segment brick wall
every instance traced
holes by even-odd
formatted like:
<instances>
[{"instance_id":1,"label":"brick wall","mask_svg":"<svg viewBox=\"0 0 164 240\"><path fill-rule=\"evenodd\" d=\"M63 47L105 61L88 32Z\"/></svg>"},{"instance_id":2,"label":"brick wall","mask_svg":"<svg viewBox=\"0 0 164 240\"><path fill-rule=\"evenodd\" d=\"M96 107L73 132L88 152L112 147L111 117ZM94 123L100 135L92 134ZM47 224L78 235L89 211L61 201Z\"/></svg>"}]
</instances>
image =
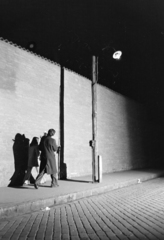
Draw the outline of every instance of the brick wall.
<instances>
[{"instance_id":1,"label":"brick wall","mask_svg":"<svg viewBox=\"0 0 164 240\"><path fill-rule=\"evenodd\" d=\"M0 130L0 149L1 153L0 162L0 186L6 186L14 170L14 162L12 150L13 140L16 133L23 133L31 140L33 136L38 136L42 135L43 131L53 127L57 130L56 138L58 142L59 128L59 97L60 75L60 67L51 62L4 41L0 41L0 117L1 121ZM149 123L147 118L146 111L143 107L132 101L102 86L97 85L98 107L98 154L102 155L103 165L103 172L110 172L150 166L160 161L161 154L160 137L160 128ZM92 173L92 153L88 143L92 138L91 81L82 77L77 74L65 69L64 76L64 154L64 160L67 166L67 177L87 175Z\"/></svg>"},{"instance_id":2,"label":"brick wall","mask_svg":"<svg viewBox=\"0 0 164 240\"><path fill-rule=\"evenodd\" d=\"M161 127L149 122L149 118L145 107L139 104L98 84L97 87L97 131L98 155L102 155L103 169L103 173L133 169L159 166L162 156L162 146L160 146L162 134ZM65 161L67 165L68 177L84 175L91 175L92 171L92 153L88 143L92 138L92 111L91 106L92 102L91 95L91 82L85 78L65 70Z\"/></svg>"},{"instance_id":3,"label":"brick wall","mask_svg":"<svg viewBox=\"0 0 164 240\"><path fill-rule=\"evenodd\" d=\"M146 146L142 141L146 138L146 134L143 131L144 117L145 115L144 110L141 105L139 105L133 101L127 99L120 95L108 90L108 89L99 86L98 91L98 142L99 154L102 155L103 164L103 168L104 172L111 172L144 167L148 166L145 156L144 150Z\"/></svg>"},{"instance_id":4,"label":"brick wall","mask_svg":"<svg viewBox=\"0 0 164 240\"><path fill-rule=\"evenodd\" d=\"M68 173L68 177L71 176L71 177L81 175L87 175L91 173L92 161L91 149L89 146L89 142L92 138L92 126L91 91L91 81L88 80L80 76L73 73L74 72L65 71L65 93L64 102L65 108L64 106L65 112L65 161L67 165Z\"/></svg>"},{"instance_id":5,"label":"brick wall","mask_svg":"<svg viewBox=\"0 0 164 240\"><path fill-rule=\"evenodd\" d=\"M0 145L1 153L0 162L1 160L0 169L0 186L7 184L14 170L14 163L12 149L13 141L15 134L18 133L25 134L25 136L31 140L33 136L41 136L45 130L52 128L56 128L58 136L59 112L59 93L60 75L59 67L41 58L31 54L8 43L1 41L0 44L0 107L0 117L1 121L0 128Z\"/></svg>"}]
</instances>

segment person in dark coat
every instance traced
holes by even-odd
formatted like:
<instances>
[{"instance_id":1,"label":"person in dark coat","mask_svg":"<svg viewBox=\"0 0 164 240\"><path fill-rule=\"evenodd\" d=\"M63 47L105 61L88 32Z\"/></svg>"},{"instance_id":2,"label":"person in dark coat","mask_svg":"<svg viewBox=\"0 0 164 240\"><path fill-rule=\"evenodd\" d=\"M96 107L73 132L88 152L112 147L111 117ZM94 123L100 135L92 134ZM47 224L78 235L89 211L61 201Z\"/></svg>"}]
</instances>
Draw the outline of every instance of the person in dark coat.
<instances>
[{"instance_id":1,"label":"person in dark coat","mask_svg":"<svg viewBox=\"0 0 164 240\"><path fill-rule=\"evenodd\" d=\"M43 136L41 138L39 146L39 151L41 152L40 157L41 164L40 162L40 168L39 173L42 173L40 172L44 169L46 162L44 155L45 155L44 152L44 140L45 140L47 136L47 132L45 131Z\"/></svg>"},{"instance_id":2,"label":"person in dark coat","mask_svg":"<svg viewBox=\"0 0 164 240\"><path fill-rule=\"evenodd\" d=\"M38 137L34 137L32 140L32 142L30 144L28 156L28 166L26 174L24 178L24 184L28 184L30 182L31 172L33 167L35 167L38 174L39 174L39 170L38 169L39 165L38 163L39 151L39 147L38 145L39 139Z\"/></svg>"},{"instance_id":3,"label":"person in dark coat","mask_svg":"<svg viewBox=\"0 0 164 240\"><path fill-rule=\"evenodd\" d=\"M29 152L30 140L27 138L26 138L24 134L22 135L23 141L23 162L22 169L23 167L24 171L27 171L28 165L28 156Z\"/></svg>"},{"instance_id":4,"label":"person in dark coat","mask_svg":"<svg viewBox=\"0 0 164 240\"><path fill-rule=\"evenodd\" d=\"M39 146L39 150L42 151L43 143L44 141L47 136L47 132L45 131L44 130L44 134L41 138Z\"/></svg>"},{"instance_id":5,"label":"person in dark coat","mask_svg":"<svg viewBox=\"0 0 164 240\"><path fill-rule=\"evenodd\" d=\"M42 135L41 138L39 146L39 151L41 152L40 159L40 163L39 174L44 167L45 163L44 162L44 158L42 158L43 153L42 148L43 150L43 143L47 135L47 131L44 131L43 137ZM45 175L44 175L41 180L40 182L41 184L46 182L46 178Z\"/></svg>"},{"instance_id":6,"label":"person in dark coat","mask_svg":"<svg viewBox=\"0 0 164 240\"><path fill-rule=\"evenodd\" d=\"M51 175L51 179L52 179L51 183L51 187L56 187L60 185L58 185L57 176L58 171L57 168L57 163L55 155L56 154L54 153L58 151L58 147L56 143L55 139L51 138L55 135L55 130L53 129L49 129L48 134L40 147L41 153L41 159L40 172L35 181L34 186L37 190L39 185L42 178L45 173Z\"/></svg>"}]
</instances>

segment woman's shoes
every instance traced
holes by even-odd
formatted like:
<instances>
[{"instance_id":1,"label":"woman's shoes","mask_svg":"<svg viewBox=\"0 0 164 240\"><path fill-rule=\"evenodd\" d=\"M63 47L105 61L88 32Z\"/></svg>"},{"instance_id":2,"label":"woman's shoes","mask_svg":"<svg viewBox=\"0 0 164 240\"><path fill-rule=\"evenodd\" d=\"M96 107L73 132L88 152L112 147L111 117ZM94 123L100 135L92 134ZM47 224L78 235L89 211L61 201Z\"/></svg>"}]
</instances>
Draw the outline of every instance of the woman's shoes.
<instances>
[{"instance_id":1,"label":"woman's shoes","mask_svg":"<svg viewBox=\"0 0 164 240\"><path fill-rule=\"evenodd\" d=\"M25 187L28 185L30 185L30 183L27 179L23 184L22 186Z\"/></svg>"},{"instance_id":2,"label":"woman's shoes","mask_svg":"<svg viewBox=\"0 0 164 240\"><path fill-rule=\"evenodd\" d=\"M27 179L24 183L25 185L29 185L30 183Z\"/></svg>"},{"instance_id":3,"label":"woman's shoes","mask_svg":"<svg viewBox=\"0 0 164 240\"><path fill-rule=\"evenodd\" d=\"M59 187L59 185L57 184L51 184L51 188Z\"/></svg>"}]
</instances>

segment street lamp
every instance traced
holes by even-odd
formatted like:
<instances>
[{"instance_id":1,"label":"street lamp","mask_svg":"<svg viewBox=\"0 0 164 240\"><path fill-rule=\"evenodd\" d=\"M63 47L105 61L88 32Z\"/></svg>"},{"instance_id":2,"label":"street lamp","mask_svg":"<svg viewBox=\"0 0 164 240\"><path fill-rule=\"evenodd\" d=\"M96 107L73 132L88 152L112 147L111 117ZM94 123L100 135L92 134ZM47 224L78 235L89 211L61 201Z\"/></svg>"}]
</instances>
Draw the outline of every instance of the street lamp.
<instances>
[{"instance_id":1,"label":"street lamp","mask_svg":"<svg viewBox=\"0 0 164 240\"><path fill-rule=\"evenodd\" d=\"M98 57L96 56L92 56L92 139L89 143L92 148L92 182L95 183L96 181L96 162L98 157L97 152L97 91L98 73ZM115 51L113 54L113 59L118 60L120 60L122 55L122 52L120 51Z\"/></svg>"},{"instance_id":2,"label":"street lamp","mask_svg":"<svg viewBox=\"0 0 164 240\"><path fill-rule=\"evenodd\" d=\"M113 59L118 60L120 60L122 55L122 51L117 51L113 53Z\"/></svg>"}]
</instances>

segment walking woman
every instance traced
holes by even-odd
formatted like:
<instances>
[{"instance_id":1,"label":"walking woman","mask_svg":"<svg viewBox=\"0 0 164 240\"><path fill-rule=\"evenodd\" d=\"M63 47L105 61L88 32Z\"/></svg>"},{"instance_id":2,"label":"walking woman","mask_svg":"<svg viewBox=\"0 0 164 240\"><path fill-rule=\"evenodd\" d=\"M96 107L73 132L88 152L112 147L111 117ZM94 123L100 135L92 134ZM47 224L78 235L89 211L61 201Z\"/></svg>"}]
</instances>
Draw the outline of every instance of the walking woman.
<instances>
[{"instance_id":1,"label":"walking woman","mask_svg":"<svg viewBox=\"0 0 164 240\"><path fill-rule=\"evenodd\" d=\"M32 140L32 142L30 144L29 150L28 161L28 165L27 172L24 178L24 184L28 184L30 181L31 172L33 167L35 167L38 175L39 173L39 166L38 162L39 152L39 139L38 137L34 137Z\"/></svg>"}]
</instances>

